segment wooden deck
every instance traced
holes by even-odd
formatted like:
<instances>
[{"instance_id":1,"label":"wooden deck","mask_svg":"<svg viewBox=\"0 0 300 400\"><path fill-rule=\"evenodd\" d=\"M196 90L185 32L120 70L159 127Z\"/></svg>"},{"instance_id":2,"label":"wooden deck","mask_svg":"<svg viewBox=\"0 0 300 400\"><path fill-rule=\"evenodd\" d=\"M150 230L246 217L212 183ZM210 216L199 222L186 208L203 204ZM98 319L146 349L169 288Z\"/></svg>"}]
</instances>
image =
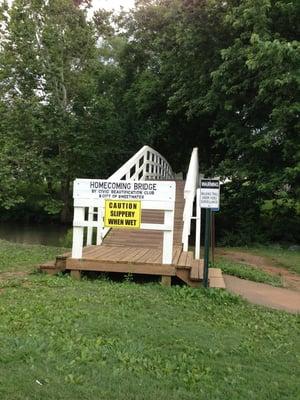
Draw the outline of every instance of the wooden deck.
<instances>
[{"instance_id":1,"label":"wooden deck","mask_svg":"<svg viewBox=\"0 0 300 400\"><path fill-rule=\"evenodd\" d=\"M111 229L101 246L88 246L83 249L83 254L81 259L72 259L70 253L58 256L55 262L42 265L40 269L46 272L51 273L65 270L70 271L73 276L79 278L81 271L90 271L143 274L152 275L158 275L162 277L162 283L167 285L171 284L171 278L175 276L189 285L195 287L200 286L203 279L203 260L195 260L191 251L186 252L182 251L181 239L183 223L182 219L184 203L183 193L184 187L184 181L176 181L176 196L174 222L173 256L172 264L162 264L162 249L163 233L160 231ZM163 223L163 212L155 210L146 210L142 212L142 222ZM211 267L209 277L212 282L216 282L218 287L223 287L222 275ZM217 275L222 278L216 280L214 275Z\"/></svg>"}]
</instances>

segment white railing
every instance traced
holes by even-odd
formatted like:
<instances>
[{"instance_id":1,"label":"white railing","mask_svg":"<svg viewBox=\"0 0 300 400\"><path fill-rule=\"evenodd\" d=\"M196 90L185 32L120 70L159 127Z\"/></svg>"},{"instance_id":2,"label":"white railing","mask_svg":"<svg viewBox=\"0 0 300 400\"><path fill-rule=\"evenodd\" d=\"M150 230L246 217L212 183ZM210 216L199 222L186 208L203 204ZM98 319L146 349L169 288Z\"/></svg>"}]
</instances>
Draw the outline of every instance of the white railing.
<instances>
[{"instance_id":1,"label":"white railing","mask_svg":"<svg viewBox=\"0 0 300 400\"><path fill-rule=\"evenodd\" d=\"M183 251L188 251L189 238L191 231L191 220L196 218L193 217L193 208L194 202L196 195L197 189L199 186L199 167L198 152L198 148L194 148L191 155L188 171L186 178L186 182L184 190L184 195L185 203L183 215L183 230L182 235ZM197 222L196 229L195 252L195 257L196 259L200 257L200 230L201 216L198 211L196 217Z\"/></svg>"},{"instance_id":2,"label":"white railing","mask_svg":"<svg viewBox=\"0 0 300 400\"><path fill-rule=\"evenodd\" d=\"M85 245L101 244L109 229L103 227L103 204L99 204L99 200L87 199L74 199L73 241L72 254L72 258L81 258L84 244L84 227L87 231ZM173 180L175 176L168 162L159 153L148 146L144 146L112 175L107 179L116 181L123 180ZM165 211L164 224L142 224L141 229L152 229L164 231L163 248L163 263L172 264L173 234L175 196L174 201L168 202L159 202L159 204L152 202L142 202L143 209L157 209ZM96 230L96 237L94 243L94 230Z\"/></svg>"},{"instance_id":3,"label":"white railing","mask_svg":"<svg viewBox=\"0 0 300 400\"><path fill-rule=\"evenodd\" d=\"M165 158L149 146L144 146L135 154L113 174L107 179L110 180L170 180L174 179L174 174L171 167ZM101 223L97 228L96 239L96 243L94 244L100 245L104 237L106 236L110 229L108 228L100 228ZM103 217L102 215L98 214L98 209L93 207L89 207L88 214L88 221L94 221L95 219L101 222ZM87 227L87 238L86 245L93 245L93 227Z\"/></svg>"},{"instance_id":4,"label":"white railing","mask_svg":"<svg viewBox=\"0 0 300 400\"><path fill-rule=\"evenodd\" d=\"M170 180L174 179L174 174L171 167L165 158L152 148L148 146L144 146L134 155L122 166L113 174L107 179L112 180L121 180L125 179L130 180Z\"/></svg>"}]
</instances>

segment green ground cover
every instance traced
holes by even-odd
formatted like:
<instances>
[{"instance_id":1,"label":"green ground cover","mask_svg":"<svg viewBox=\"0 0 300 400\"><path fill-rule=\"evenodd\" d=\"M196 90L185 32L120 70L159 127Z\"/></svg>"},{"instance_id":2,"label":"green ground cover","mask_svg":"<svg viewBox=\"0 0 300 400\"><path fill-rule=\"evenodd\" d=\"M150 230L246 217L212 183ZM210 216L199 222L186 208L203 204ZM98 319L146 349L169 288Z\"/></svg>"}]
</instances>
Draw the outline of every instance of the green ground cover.
<instances>
[{"instance_id":1,"label":"green ground cover","mask_svg":"<svg viewBox=\"0 0 300 400\"><path fill-rule=\"evenodd\" d=\"M30 245L14 243L3 240L0 240L0 272L15 271L30 271L39 264L50 260L54 260L56 255L61 254L67 251L66 249L59 247L53 247L38 245Z\"/></svg>"},{"instance_id":2,"label":"green ground cover","mask_svg":"<svg viewBox=\"0 0 300 400\"><path fill-rule=\"evenodd\" d=\"M221 290L194 289L176 286L168 288L155 284L137 284L130 282L114 283L109 281L93 280L74 281L67 276L51 277L40 274L33 274L25 277L0 282L0 400L27 400L126 399L206 399L273 399L297 399L299 395L300 353L299 316L273 311L250 305L240 299ZM34 247L34 264L51 254L43 247L40 256L35 246L14 246L19 249L18 266L23 265L30 269L27 247ZM1 263L5 266L4 252L0 252ZM22 251L25 258L22 263Z\"/></svg>"},{"instance_id":3,"label":"green ground cover","mask_svg":"<svg viewBox=\"0 0 300 400\"><path fill-rule=\"evenodd\" d=\"M226 274L236 276L240 278L250 280L255 282L259 282L266 283L278 287L283 286L282 279L278 276L271 275L264 271L260 269L244 264L221 258L216 263L216 267L220 268Z\"/></svg>"},{"instance_id":4,"label":"green ground cover","mask_svg":"<svg viewBox=\"0 0 300 400\"><path fill-rule=\"evenodd\" d=\"M240 251L244 250L252 254L257 255L264 256L270 258L274 262L274 266L284 267L296 273L300 274L300 251L293 251L286 248L283 248L279 246L258 246L256 247L251 247L239 248Z\"/></svg>"},{"instance_id":5,"label":"green ground cover","mask_svg":"<svg viewBox=\"0 0 300 400\"><path fill-rule=\"evenodd\" d=\"M300 365L299 317L252 306L222 291L195 289L184 287L163 288L155 284L113 283L106 281L74 281L67 277L53 277L34 275L25 280L4 285L0 297L0 399L7 399L130 399L267 399L296 399L299 394L299 381Z\"/></svg>"}]
</instances>

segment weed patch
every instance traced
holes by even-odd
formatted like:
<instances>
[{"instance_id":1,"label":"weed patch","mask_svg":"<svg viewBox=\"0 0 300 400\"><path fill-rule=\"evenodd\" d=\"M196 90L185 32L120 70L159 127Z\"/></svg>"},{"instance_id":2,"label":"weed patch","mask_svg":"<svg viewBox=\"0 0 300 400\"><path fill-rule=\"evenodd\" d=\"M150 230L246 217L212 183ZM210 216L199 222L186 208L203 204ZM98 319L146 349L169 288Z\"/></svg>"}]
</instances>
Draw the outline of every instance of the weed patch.
<instances>
[{"instance_id":1,"label":"weed patch","mask_svg":"<svg viewBox=\"0 0 300 400\"><path fill-rule=\"evenodd\" d=\"M66 249L59 247L60 248L38 245L29 245L13 243L4 240L0 240L0 272L9 271L32 271L34 267L41 263L51 260L55 259L56 255L61 254L67 251Z\"/></svg>"},{"instance_id":2,"label":"weed patch","mask_svg":"<svg viewBox=\"0 0 300 400\"><path fill-rule=\"evenodd\" d=\"M240 278L250 280L252 281L266 283L278 287L282 286L282 279L278 276L271 275L257 268L251 266L230 261L224 259L220 259L216 264L217 267L221 269L223 273L230 275L236 276Z\"/></svg>"}]
</instances>

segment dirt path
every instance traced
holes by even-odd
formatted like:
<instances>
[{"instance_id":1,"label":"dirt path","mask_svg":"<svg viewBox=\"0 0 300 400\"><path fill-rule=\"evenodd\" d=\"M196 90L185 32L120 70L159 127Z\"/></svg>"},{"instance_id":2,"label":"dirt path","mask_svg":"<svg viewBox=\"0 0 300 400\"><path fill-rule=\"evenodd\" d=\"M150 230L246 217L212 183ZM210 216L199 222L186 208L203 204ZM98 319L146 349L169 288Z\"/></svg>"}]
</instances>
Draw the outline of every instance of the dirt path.
<instances>
[{"instance_id":1,"label":"dirt path","mask_svg":"<svg viewBox=\"0 0 300 400\"><path fill-rule=\"evenodd\" d=\"M254 282L227 275L223 275L227 290L235 294L240 295L247 300L252 303L290 312L295 313L300 313L300 293L289 289L272 287L272 286L266 284Z\"/></svg>"},{"instance_id":2,"label":"dirt path","mask_svg":"<svg viewBox=\"0 0 300 400\"><path fill-rule=\"evenodd\" d=\"M291 272L277 263L271 260L270 258L251 254L250 253L235 251L234 250L220 249L217 253L217 255L239 263L246 264L262 270L272 275L276 275L281 277L283 282L283 286L300 292L300 275Z\"/></svg>"}]
</instances>

